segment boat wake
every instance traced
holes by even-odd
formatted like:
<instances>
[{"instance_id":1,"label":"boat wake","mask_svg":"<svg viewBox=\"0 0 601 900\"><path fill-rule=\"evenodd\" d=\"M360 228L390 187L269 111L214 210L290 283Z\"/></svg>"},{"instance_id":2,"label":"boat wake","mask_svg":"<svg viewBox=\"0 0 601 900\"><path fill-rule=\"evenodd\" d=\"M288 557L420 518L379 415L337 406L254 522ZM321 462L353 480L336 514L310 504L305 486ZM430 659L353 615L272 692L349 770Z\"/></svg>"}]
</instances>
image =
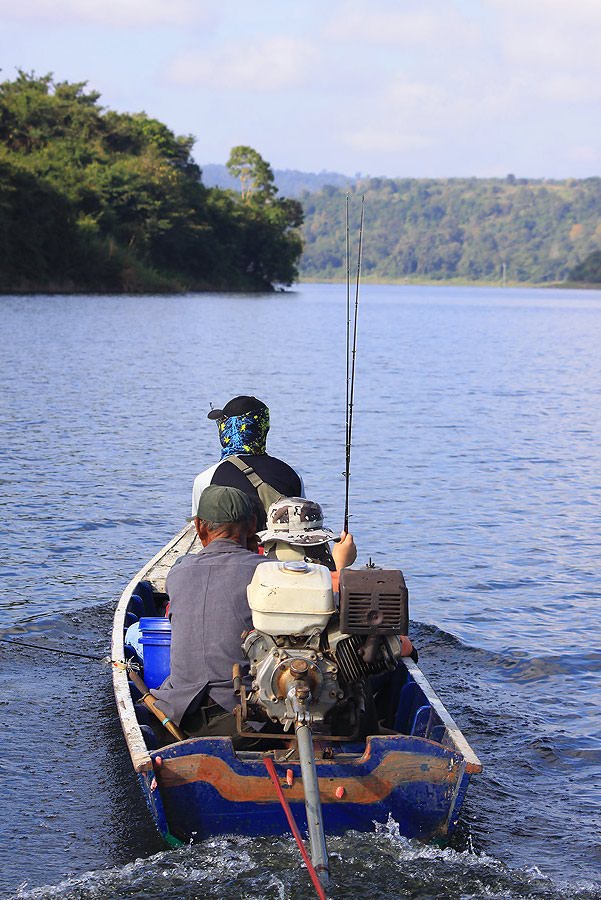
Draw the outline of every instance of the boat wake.
<instances>
[{"instance_id":1,"label":"boat wake","mask_svg":"<svg viewBox=\"0 0 601 900\"><path fill-rule=\"evenodd\" d=\"M332 881L327 895L333 898L364 898L367 894L374 900L402 896L474 900L478 898L511 898L515 900L592 900L599 897L599 886L589 882L562 884L545 877L537 868L512 869L486 854L422 844L402 837L397 824L392 819L385 825L376 825L375 834L352 833L329 839ZM15 900L104 900L115 896L140 900L160 896L166 900L194 900L200 896L240 900L304 900L311 894L308 879L292 840L287 838L250 840L232 836L212 840L174 851L165 851L118 868L87 872L54 885L30 889L24 883L13 896Z\"/></svg>"}]
</instances>

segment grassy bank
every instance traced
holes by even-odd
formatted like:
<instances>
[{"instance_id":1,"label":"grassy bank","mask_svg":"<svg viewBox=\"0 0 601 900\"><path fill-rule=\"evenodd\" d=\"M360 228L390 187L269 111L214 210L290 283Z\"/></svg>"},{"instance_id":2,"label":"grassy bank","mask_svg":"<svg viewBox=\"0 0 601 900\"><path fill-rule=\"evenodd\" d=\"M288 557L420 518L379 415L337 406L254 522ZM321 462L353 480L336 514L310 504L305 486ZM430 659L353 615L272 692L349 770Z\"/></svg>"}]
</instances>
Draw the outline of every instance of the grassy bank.
<instances>
[{"instance_id":1,"label":"grassy bank","mask_svg":"<svg viewBox=\"0 0 601 900\"><path fill-rule=\"evenodd\" d=\"M543 283L506 280L505 286L500 282L496 282L484 280L470 280L462 278L440 279L421 277L393 278L385 278L367 275L361 277L361 284L410 286L447 287L531 288L570 288L583 287L583 285L569 283L556 282L552 283L548 282ZM345 278L319 278L303 277L298 280L300 284L322 283L327 284L345 284ZM350 283L355 284L356 279L352 278ZM597 289L601 289L601 286L597 285Z\"/></svg>"}]
</instances>

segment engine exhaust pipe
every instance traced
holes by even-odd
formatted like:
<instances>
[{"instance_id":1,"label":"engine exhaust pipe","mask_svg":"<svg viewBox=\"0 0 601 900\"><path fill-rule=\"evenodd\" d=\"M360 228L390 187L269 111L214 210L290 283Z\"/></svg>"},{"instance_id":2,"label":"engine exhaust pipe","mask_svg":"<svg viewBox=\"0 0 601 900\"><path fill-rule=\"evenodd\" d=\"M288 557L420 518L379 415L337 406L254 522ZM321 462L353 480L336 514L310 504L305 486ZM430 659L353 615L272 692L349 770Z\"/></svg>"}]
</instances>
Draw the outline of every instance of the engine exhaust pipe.
<instances>
[{"instance_id":1,"label":"engine exhaust pipe","mask_svg":"<svg viewBox=\"0 0 601 900\"><path fill-rule=\"evenodd\" d=\"M321 882L325 886L329 884L329 864L324 829L321 803L314 755L312 733L311 729L307 724L297 723L295 729L297 739L309 835L311 858L312 862Z\"/></svg>"}]
</instances>

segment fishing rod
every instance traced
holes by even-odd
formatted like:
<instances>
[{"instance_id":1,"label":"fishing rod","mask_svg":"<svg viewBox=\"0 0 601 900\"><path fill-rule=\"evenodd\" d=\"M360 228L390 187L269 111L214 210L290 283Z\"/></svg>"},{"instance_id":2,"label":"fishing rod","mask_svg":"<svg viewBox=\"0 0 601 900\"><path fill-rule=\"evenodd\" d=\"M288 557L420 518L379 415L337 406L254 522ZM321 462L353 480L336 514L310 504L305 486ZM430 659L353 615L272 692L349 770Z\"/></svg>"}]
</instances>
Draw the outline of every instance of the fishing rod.
<instances>
[{"instance_id":1,"label":"fishing rod","mask_svg":"<svg viewBox=\"0 0 601 900\"><path fill-rule=\"evenodd\" d=\"M164 713L156 704L156 700L150 692L142 679L137 673L141 668L139 664L131 660L114 660L109 656L100 657L81 652L51 647L46 647L32 643L9 638L0 638L1 642L43 651L56 653L64 655L83 658L109 665L119 669L125 669L136 687L140 693L140 700L149 709L176 740L181 741L186 739L187 735L174 723Z\"/></svg>"},{"instance_id":2,"label":"fishing rod","mask_svg":"<svg viewBox=\"0 0 601 900\"><path fill-rule=\"evenodd\" d=\"M37 644L22 641L10 638L0 638L1 643L2 642L47 652L52 652L64 655L84 658L103 663L109 664L115 662L108 656L100 657L85 653L76 651L68 650L52 647L47 647Z\"/></svg>"},{"instance_id":3,"label":"fishing rod","mask_svg":"<svg viewBox=\"0 0 601 900\"><path fill-rule=\"evenodd\" d=\"M346 266L346 389L345 412L345 469L348 470L348 461L349 423L348 419L349 403L350 373L350 243L349 220L349 194L347 191L346 196ZM345 530L347 530L347 516L345 512ZM346 511L348 504L348 499L344 509Z\"/></svg>"},{"instance_id":4,"label":"fishing rod","mask_svg":"<svg viewBox=\"0 0 601 900\"><path fill-rule=\"evenodd\" d=\"M350 342L347 338L347 416L346 439L345 490L344 530L348 533L350 473L352 438L352 425L354 401L357 336L360 278L361 274L363 235L365 198L363 194L361 204L361 212L359 234L354 312L352 350L350 352ZM350 338L350 303L347 301L347 332ZM350 275L347 275L347 287L350 282ZM350 266L347 259L347 273L349 272ZM350 385L349 382L349 368L350 370Z\"/></svg>"}]
</instances>

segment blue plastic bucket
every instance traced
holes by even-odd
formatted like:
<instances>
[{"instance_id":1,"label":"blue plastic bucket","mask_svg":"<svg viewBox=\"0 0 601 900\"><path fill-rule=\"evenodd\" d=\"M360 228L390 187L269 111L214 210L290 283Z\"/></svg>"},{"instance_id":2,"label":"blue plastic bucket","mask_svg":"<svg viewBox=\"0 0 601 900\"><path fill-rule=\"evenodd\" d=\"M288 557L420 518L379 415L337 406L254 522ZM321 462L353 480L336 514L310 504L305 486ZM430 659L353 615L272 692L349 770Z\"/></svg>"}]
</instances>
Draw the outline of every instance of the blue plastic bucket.
<instances>
[{"instance_id":1,"label":"blue plastic bucket","mask_svg":"<svg viewBox=\"0 0 601 900\"><path fill-rule=\"evenodd\" d=\"M147 688L155 688L160 686L170 673L171 622L165 617L142 617L140 621L140 641L144 649L144 680Z\"/></svg>"}]
</instances>

